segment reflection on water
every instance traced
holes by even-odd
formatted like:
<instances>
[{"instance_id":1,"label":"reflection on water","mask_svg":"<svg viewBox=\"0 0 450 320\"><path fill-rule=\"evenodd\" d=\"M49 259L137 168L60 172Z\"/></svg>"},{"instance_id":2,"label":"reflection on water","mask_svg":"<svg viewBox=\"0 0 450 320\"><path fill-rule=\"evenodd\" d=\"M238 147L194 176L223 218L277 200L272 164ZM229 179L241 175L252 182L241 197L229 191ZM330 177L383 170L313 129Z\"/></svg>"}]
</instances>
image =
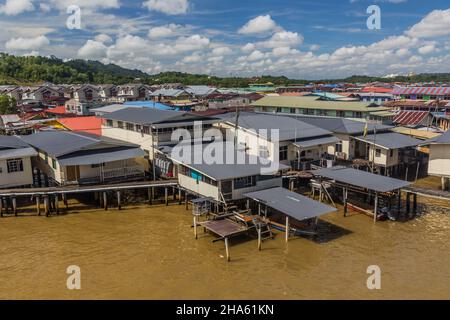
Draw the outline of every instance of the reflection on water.
<instances>
[{"instance_id":1,"label":"reflection on water","mask_svg":"<svg viewBox=\"0 0 450 320\"><path fill-rule=\"evenodd\" d=\"M231 263L226 263L223 242L212 243L213 236L200 232L200 238L194 241L191 213L179 205L136 206L130 205L124 211L91 209L50 218L32 216L0 219L0 298L58 298L69 299L78 298L197 299L245 299L367 298L372 299L415 298L450 298L450 214L428 214L406 223L390 222L373 223L367 216L355 214L343 219L342 214L333 213L322 217L319 227L319 237L315 239L304 237L293 239L286 246L283 234L278 234L275 240L264 241L262 252L258 252L255 239L231 241ZM369 291L366 286L366 267L373 264L380 265L382 272L382 290ZM66 267L74 264L81 267L81 291L66 290ZM329 236L324 236L326 230L330 231Z\"/></svg>"}]
</instances>

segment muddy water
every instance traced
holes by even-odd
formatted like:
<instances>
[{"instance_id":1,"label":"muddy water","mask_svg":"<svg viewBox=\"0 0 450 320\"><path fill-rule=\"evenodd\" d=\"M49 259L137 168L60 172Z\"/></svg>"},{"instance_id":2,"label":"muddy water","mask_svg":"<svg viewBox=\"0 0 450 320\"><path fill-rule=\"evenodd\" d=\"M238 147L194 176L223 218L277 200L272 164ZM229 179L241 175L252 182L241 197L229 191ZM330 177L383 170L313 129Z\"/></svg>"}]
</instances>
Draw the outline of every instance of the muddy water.
<instances>
[{"instance_id":1,"label":"muddy water","mask_svg":"<svg viewBox=\"0 0 450 320\"><path fill-rule=\"evenodd\" d=\"M320 232L326 235L316 240L303 238L293 239L286 246L283 233L278 234L275 240L264 241L262 252L257 252L257 242L244 237L232 240L230 251L232 262L226 263L223 242L211 242L213 236L201 233L199 240L194 240L191 224L191 214L181 206L174 204L169 206L127 206L124 211L91 209L72 211L68 214L49 218L32 216L0 219L0 298L17 299L21 298L104 299L108 298L141 299L218 299L222 298L239 299L310 299L343 298L394 299L439 298L450 299L450 214L429 214L408 222L381 222L374 224L369 217L357 213L343 219L341 212L323 216ZM382 272L382 290L369 291L366 286L366 267L373 264L380 265ZM66 290L66 267L75 264L81 268L81 290Z\"/></svg>"}]
</instances>

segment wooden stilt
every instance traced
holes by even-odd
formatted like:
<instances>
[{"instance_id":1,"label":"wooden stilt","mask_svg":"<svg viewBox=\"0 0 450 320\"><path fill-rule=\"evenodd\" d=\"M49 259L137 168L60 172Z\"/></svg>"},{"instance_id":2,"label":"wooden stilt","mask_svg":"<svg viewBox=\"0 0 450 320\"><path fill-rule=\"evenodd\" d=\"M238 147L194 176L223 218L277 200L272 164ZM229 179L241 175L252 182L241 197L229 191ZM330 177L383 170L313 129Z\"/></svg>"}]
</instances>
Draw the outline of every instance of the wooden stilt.
<instances>
[{"instance_id":1,"label":"wooden stilt","mask_svg":"<svg viewBox=\"0 0 450 320\"><path fill-rule=\"evenodd\" d=\"M168 206L168 189L169 188L165 187L165 205Z\"/></svg>"},{"instance_id":2,"label":"wooden stilt","mask_svg":"<svg viewBox=\"0 0 450 320\"><path fill-rule=\"evenodd\" d=\"M195 214L193 217L193 222L194 234L196 240L198 238L197 231L197 217Z\"/></svg>"},{"instance_id":3,"label":"wooden stilt","mask_svg":"<svg viewBox=\"0 0 450 320\"><path fill-rule=\"evenodd\" d=\"M59 214L59 196L57 193L55 196L54 194L54 198L55 210L56 214Z\"/></svg>"},{"instance_id":4,"label":"wooden stilt","mask_svg":"<svg viewBox=\"0 0 450 320\"><path fill-rule=\"evenodd\" d=\"M261 251L262 244L261 233L261 229L259 226L257 230L258 234L258 250Z\"/></svg>"},{"instance_id":5,"label":"wooden stilt","mask_svg":"<svg viewBox=\"0 0 450 320\"><path fill-rule=\"evenodd\" d=\"M62 194L63 200L63 202L66 208L67 209L68 209L68 205L67 194L65 193Z\"/></svg>"},{"instance_id":6,"label":"wooden stilt","mask_svg":"<svg viewBox=\"0 0 450 320\"><path fill-rule=\"evenodd\" d=\"M188 194L186 190L185 193L185 200L184 198L185 202L185 209L187 210L189 209L188 198L189 195Z\"/></svg>"},{"instance_id":7,"label":"wooden stilt","mask_svg":"<svg viewBox=\"0 0 450 320\"><path fill-rule=\"evenodd\" d=\"M344 210L344 217L346 217L348 211L347 200L348 193L347 188L343 188L343 194Z\"/></svg>"},{"instance_id":8,"label":"wooden stilt","mask_svg":"<svg viewBox=\"0 0 450 320\"><path fill-rule=\"evenodd\" d=\"M289 218L290 217L286 216L286 232L285 239L286 243L288 242L290 230L289 223Z\"/></svg>"},{"instance_id":9,"label":"wooden stilt","mask_svg":"<svg viewBox=\"0 0 450 320\"><path fill-rule=\"evenodd\" d=\"M178 202L178 204L181 205L182 203L182 192L180 188L178 188L178 199L179 197Z\"/></svg>"},{"instance_id":10,"label":"wooden stilt","mask_svg":"<svg viewBox=\"0 0 450 320\"><path fill-rule=\"evenodd\" d=\"M45 197L44 195L44 211L47 218L49 215L49 198L47 194Z\"/></svg>"},{"instance_id":11,"label":"wooden stilt","mask_svg":"<svg viewBox=\"0 0 450 320\"><path fill-rule=\"evenodd\" d=\"M152 189L153 191L152 187L148 187L147 193L148 197L148 201L149 205L152 205L153 203L153 196L152 192L153 194Z\"/></svg>"},{"instance_id":12,"label":"wooden stilt","mask_svg":"<svg viewBox=\"0 0 450 320\"><path fill-rule=\"evenodd\" d=\"M4 198L0 197L0 217L3 217L3 199Z\"/></svg>"},{"instance_id":13,"label":"wooden stilt","mask_svg":"<svg viewBox=\"0 0 450 320\"><path fill-rule=\"evenodd\" d=\"M228 243L228 239L229 238L225 237L225 241L226 257L228 262L230 261L229 248Z\"/></svg>"},{"instance_id":14,"label":"wooden stilt","mask_svg":"<svg viewBox=\"0 0 450 320\"><path fill-rule=\"evenodd\" d=\"M376 191L375 195L374 206L374 216L373 221L376 222L377 220L378 203L378 194Z\"/></svg>"},{"instance_id":15,"label":"wooden stilt","mask_svg":"<svg viewBox=\"0 0 450 320\"><path fill-rule=\"evenodd\" d=\"M176 191L175 187L172 187L173 200L175 201L177 197L176 196Z\"/></svg>"},{"instance_id":16,"label":"wooden stilt","mask_svg":"<svg viewBox=\"0 0 450 320\"><path fill-rule=\"evenodd\" d=\"M406 210L407 214L410 214L410 199L411 193L407 192L406 197Z\"/></svg>"},{"instance_id":17,"label":"wooden stilt","mask_svg":"<svg viewBox=\"0 0 450 320\"><path fill-rule=\"evenodd\" d=\"M42 215L41 214L40 207L40 196L36 196L36 208L38 216Z\"/></svg>"},{"instance_id":18,"label":"wooden stilt","mask_svg":"<svg viewBox=\"0 0 450 320\"><path fill-rule=\"evenodd\" d=\"M107 193L105 192L103 192L103 202L104 210L107 210L108 209L107 198Z\"/></svg>"},{"instance_id":19,"label":"wooden stilt","mask_svg":"<svg viewBox=\"0 0 450 320\"><path fill-rule=\"evenodd\" d=\"M17 202L15 197L12 197L12 202L13 212L16 217L17 215Z\"/></svg>"},{"instance_id":20,"label":"wooden stilt","mask_svg":"<svg viewBox=\"0 0 450 320\"><path fill-rule=\"evenodd\" d=\"M416 216L417 212L417 194L413 194L413 212Z\"/></svg>"},{"instance_id":21,"label":"wooden stilt","mask_svg":"<svg viewBox=\"0 0 450 320\"><path fill-rule=\"evenodd\" d=\"M117 198L118 210L121 210L121 192L119 191L117 191Z\"/></svg>"}]
</instances>

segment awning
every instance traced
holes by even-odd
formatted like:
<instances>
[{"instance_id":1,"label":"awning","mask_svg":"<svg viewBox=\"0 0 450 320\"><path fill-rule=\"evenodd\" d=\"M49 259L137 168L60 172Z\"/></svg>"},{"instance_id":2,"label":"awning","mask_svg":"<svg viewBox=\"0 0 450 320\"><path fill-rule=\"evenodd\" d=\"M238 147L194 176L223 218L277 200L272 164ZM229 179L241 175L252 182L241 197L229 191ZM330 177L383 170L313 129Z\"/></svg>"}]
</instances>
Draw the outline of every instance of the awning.
<instances>
[{"instance_id":1,"label":"awning","mask_svg":"<svg viewBox=\"0 0 450 320\"><path fill-rule=\"evenodd\" d=\"M17 149L10 149L0 150L0 159L8 159L13 158L28 157L36 156L38 155L37 151L33 148L19 148Z\"/></svg>"},{"instance_id":2,"label":"awning","mask_svg":"<svg viewBox=\"0 0 450 320\"><path fill-rule=\"evenodd\" d=\"M312 172L316 176L320 176L350 185L351 185L379 192L387 192L400 189L407 186L411 185L412 183L405 181L371 173L364 171L340 166L336 166L331 168L322 169Z\"/></svg>"},{"instance_id":3,"label":"awning","mask_svg":"<svg viewBox=\"0 0 450 320\"><path fill-rule=\"evenodd\" d=\"M268 189L244 194L244 196L251 199L262 203L269 207L300 221L303 220L316 217L331 212L337 211L337 209L301 195L280 187Z\"/></svg>"},{"instance_id":4,"label":"awning","mask_svg":"<svg viewBox=\"0 0 450 320\"><path fill-rule=\"evenodd\" d=\"M58 161L61 166L82 165L86 165L99 164L108 162L117 161L136 158L137 157L142 157L146 154L142 149L138 148L127 148L129 149L113 150L104 150L96 152L92 152L92 150L87 154L76 153L79 155L77 155L66 157L62 157L58 158Z\"/></svg>"},{"instance_id":5,"label":"awning","mask_svg":"<svg viewBox=\"0 0 450 320\"><path fill-rule=\"evenodd\" d=\"M340 141L337 137L333 136L328 136L326 137L318 138L314 139L310 139L302 141L296 141L292 144L300 148L307 148L320 145L336 144Z\"/></svg>"}]
</instances>

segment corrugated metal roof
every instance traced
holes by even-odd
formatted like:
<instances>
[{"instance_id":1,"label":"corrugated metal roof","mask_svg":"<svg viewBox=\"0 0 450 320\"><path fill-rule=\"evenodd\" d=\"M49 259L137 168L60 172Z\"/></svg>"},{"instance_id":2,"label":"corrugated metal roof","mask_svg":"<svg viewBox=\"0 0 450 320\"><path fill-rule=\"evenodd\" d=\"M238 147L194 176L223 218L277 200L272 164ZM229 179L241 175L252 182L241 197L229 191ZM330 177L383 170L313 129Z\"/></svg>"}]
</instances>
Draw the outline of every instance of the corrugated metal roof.
<instances>
[{"instance_id":1,"label":"corrugated metal roof","mask_svg":"<svg viewBox=\"0 0 450 320\"><path fill-rule=\"evenodd\" d=\"M426 118L429 114L429 112L427 111L418 111L404 110L406 111L401 111L397 112L393 120L395 123L403 125L417 125L422 123Z\"/></svg>"},{"instance_id":2,"label":"corrugated metal roof","mask_svg":"<svg viewBox=\"0 0 450 320\"><path fill-rule=\"evenodd\" d=\"M273 188L249 193L244 194L245 197L255 200L264 204L299 221L319 216L330 212L337 211L337 209L301 195L280 187Z\"/></svg>"},{"instance_id":3,"label":"corrugated metal roof","mask_svg":"<svg viewBox=\"0 0 450 320\"><path fill-rule=\"evenodd\" d=\"M320 176L340 182L359 187L379 192L388 192L400 189L412 184L412 183L405 181L371 173L365 171L339 166L323 169L312 172L316 176Z\"/></svg>"},{"instance_id":4,"label":"corrugated metal roof","mask_svg":"<svg viewBox=\"0 0 450 320\"><path fill-rule=\"evenodd\" d=\"M422 141L413 138L406 135L393 132L389 132L385 133L369 134L365 137L360 135L354 138L365 142L370 144L374 144L383 148L388 149L396 149L421 145Z\"/></svg>"},{"instance_id":5,"label":"corrugated metal roof","mask_svg":"<svg viewBox=\"0 0 450 320\"><path fill-rule=\"evenodd\" d=\"M293 144L301 148L307 148L315 146L324 145L334 144L340 141L337 137L331 136L325 136L327 137L322 137L314 139L309 139L301 141L295 141Z\"/></svg>"},{"instance_id":6,"label":"corrugated metal roof","mask_svg":"<svg viewBox=\"0 0 450 320\"><path fill-rule=\"evenodd\" d=\"M4 148L11 149L27 148L30 146L18 137L14 136L0 135L0 149Z\"/></svg>"},{"instance_id":7,"label":"corrugated metal roof","mask_svg":"<svg viewBox=\"0 0 450 320\"><path fill-rule=\"evenodd\" d=\"M304 96L300 97L280 96L267 96L254 102L250 105L256 106L269 107L287 107L294 108L315 109L330 110L353 111L360 112L381 111L388 110L388 108L379 106L370 106L371 104L367 102L353 101L349 102L320 100L315 97Z\"/></svg>"},{"instance_id":8,"label":"corrugated metal roof","mask_svg":"<svg viewBox=\"0 0 450 320\"><path fill-rule=\"evenodd\" d=\"M438 96L445 95L450 95L450 87L395 87L393 91L393 94L398 95L415 95L419 94L424 95L434 95Z\"/></svg>"},{"instance_id":9,"label":"corrugated metal roof","mask_svg":"<svg viewBox=\"0 0 450 320\"><path fill-rule=\"evenodd\" d=\"M63 166L76 165L84 165L99 164L109 162L136 158L138 157L142 157L146 154L142 149L138 148L116 148L112 149L108 149L96 151L82 152L77 153L72 156L65 156L58 158L58 162Z\"/></svg>"},{"instance_id":10,"label":"corrugated metal roof","mask_svg":"<svg viewBox=\"0 0 450 320\"><path fill-rule=\"evenodd\" d=\"M26 157L37 156L38 154L34 148L28 147L28 148L8 149L0 149L0 159L8 159L13 158Z\"/></svg>"},{"instance_id":11,"label":"corrugated metal roof","mask_svg":"<svg viewBox=\"0 0 450 320\"><path fill-rule=\"evenodd\" d=\"M439 136L425 141L423 144L450 144L450 130L446 131L446 132Z\"/></svg>"}]
</instances>

